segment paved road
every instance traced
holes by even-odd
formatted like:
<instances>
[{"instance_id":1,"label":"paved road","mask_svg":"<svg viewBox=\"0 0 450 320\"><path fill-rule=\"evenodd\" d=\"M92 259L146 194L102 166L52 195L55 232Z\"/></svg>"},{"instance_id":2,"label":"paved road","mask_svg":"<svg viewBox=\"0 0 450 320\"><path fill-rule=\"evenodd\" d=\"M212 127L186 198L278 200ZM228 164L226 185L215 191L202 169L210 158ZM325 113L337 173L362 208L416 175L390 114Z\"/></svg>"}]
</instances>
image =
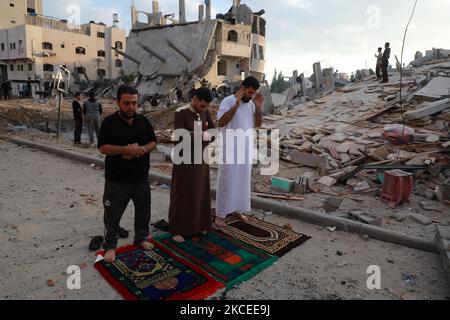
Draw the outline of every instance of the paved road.
<instances>
[{"instance_id":1,"label":"paved road","mask_svg":"<svg viewBox=\"0 0 450 320\"><path fill-rule=\"evenodd\" d=\"M0 244L0 299L121 299L93 269L94 255L87 250L90 236L103 233L101 199L104 180L102 171L86 165L63 159L38 151L0 141ZM419 251L373 240L366 241L358 236L339 232L331 232L324 228L275 216L266 216L268 221L281 225L289 223L298 231L313 237L310 241L285 256L275 265L267 269L250 281L227 293L227 298L234 299L397 299L405 298L428 299L445 299L450 297L450 291L438 255ZM167 218L169 192L157 187L152 193L152 222ZM82 290L68 290L66 284L66 270L69 265L82 265ZM371 291L367 289L367 267L377 264L381 269L382 289ZM132 231L133 216L131 205L124 217L123 226ZM416 275L416 284L409 284L401 278L404 271ZM48 278L55 282L54 286L47 286ZM262 212L254 212L260 216Z\"/></svg>"}]
</instances>

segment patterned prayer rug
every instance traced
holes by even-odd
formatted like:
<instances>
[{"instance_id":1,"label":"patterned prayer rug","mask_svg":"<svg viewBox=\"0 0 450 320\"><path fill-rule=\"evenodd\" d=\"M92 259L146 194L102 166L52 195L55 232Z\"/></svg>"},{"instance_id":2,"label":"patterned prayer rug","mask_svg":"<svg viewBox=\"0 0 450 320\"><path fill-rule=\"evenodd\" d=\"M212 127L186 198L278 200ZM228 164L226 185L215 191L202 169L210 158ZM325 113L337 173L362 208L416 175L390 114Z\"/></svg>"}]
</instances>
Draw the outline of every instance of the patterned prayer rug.
<instances>
[{"instance_id":1,"label":"patterned prayer rug","mask_svg":"<svg viewBox=\"0 0 450 320\"><path fill-rule=\"evenodd\" d=\"M210 274L215 278L230 288L250 279L266 268L270 266L279 259L278 257L272 256L262 251L235 240L224 234L219 235L217 232L211 232L206 236L187 238L185 243L177 243L173 240L171 235L166 235L156 238L156 240L174 252L198 266Z\"/></svg>"},{"instance_id":2,"label":"patterned prayer rug","mask_svg":"<svg viewBox=\"0 0 450 320\"><path fill-rule=\"evenodd\" d=\"M297 247L303 244L311 238L302 234L297 233L293 231L261 220L253 217L248 216L249 220L248 222L243 222L233 217L227 221L227 227L220 231L249 245L276 256L281 257Z\"/></svg>"},{"instance_id":3,"label":"patterned prayer rug","mask_svg":"<svg viewBox=\"0 0 450 320\"><path fill-rule=\"evenodd\" d=\"M152 241L156 248L151 251L146 251L139 247L135 246L131 246L123 247L117 250L117 260L113 263L108 263L103 260L96 262L95 267L106 280L127 300L200 300L205 299L212 295L219 289L225 287L221 283L215 280L206 273L190 263L172 255L167 249ZM99 253L103 258L104 252Z\"/></svg>"}]
</instances>

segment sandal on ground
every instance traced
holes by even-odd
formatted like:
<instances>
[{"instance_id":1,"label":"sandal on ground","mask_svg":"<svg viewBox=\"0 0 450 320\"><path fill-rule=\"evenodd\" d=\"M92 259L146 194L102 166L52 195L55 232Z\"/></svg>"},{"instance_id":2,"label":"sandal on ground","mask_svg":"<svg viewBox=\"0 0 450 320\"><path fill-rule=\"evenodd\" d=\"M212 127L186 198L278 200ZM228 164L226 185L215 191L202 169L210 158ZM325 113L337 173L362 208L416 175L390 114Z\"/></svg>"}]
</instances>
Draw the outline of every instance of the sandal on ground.
<instances>
[{"instance_id":1,"label":"sandal on ground","mask_svg":"<svg viewBox=\"0 0 450 320\"><path fill-rule=\"evenodd\" d=\"M96 251L100 250L102 245L104 242L104 237L102 236L96 236L94 237L93 237L89 245L89 250L92 251Z\"/></svg>"}]
</instances>

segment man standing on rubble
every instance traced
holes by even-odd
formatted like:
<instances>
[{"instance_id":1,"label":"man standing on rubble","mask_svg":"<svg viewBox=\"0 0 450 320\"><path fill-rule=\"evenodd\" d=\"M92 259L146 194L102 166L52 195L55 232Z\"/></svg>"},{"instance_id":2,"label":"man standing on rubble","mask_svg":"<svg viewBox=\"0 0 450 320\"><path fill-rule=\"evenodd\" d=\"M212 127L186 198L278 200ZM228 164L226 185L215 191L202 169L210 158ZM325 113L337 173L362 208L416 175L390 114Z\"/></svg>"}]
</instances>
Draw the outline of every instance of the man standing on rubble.
<instances>
[{"instance_id":1,"label":"man standing on rubble","mask_svg":"<svg viewBox=\"0 0 450 320\"><path fill-rule=\"evenodd\" d=\"M148 176L150 168L150 153L157 148L156 135L150 122L143 116L136 114L138 107L138 92L134 87L122 86L118 89L117 100L119 111L105 119L101 127L98 147L101 153L106 155L105 166L105 188L103 201L105 210L104 215L104 222L106 231L104 247L106 251L105 262L114 262L116 258L116 250L118 242L120 221L130 201L133 201L135 209L135 231L134 244L140 246L145 250L153 250L153 245L149 242L150 236L151 201L150 186Z\"/></svg>"},{"instance_id":2,"label":"man standing on rubble","mask_svg":"<svg viewBox=\"0 0 450 320\"><path fill-rule=\"evenodd\" d=\"M90 146L94 146L94 130L99 141L99 137L100 125L101 121L100 117L102 114L102 107L95 97L95 93L91 92L88 100L84 102L83 107L83 113L85 122L88 128L89 137L90 141Z\"/></svg>"},{"instance_id":3,"label":"man standing on rubble","mask_svg":"<svg viewBox=\"0 0 450 320\"><path fill-rule=\"evenodd\" d=\"M391 53L390 43L386 43L385 48L383 55L382 65L383 75L383 79L382 83L389 83L388 72L389 61Z\"/></svg>"},{"instance_id":4,"label":"man standing on rubble","mask_svg":"<svg viewBox=\"0 0 450 320\"><path fill-rule=\"evenodd\" d=\"M375 55L376 59L377 57L376 72L376 76L378 81L380 81L382 80L381 69L382 71L383 59L383 50L380 46L380 48L378 48L378 54Z\"/></svg>"},{"instance_id":5,"label":"man standing on rubble","mask_svg":"<svg viewBox=\"0 0 450 320\"><path fill-rule=\"evenodd\" d=\"M243 81L238 92L234 95L228 97L223 100L220 106L217 117L219 121L223 142L218 174L215 228L220 229L226 226L226 217L232 215L243 222L249 219L243 214L251 211L251 186L253 159L253 153L254 139L253 130L262 126L262 117L263 97L261 93L257 93L260 87L259 81L253 77L249 77Z\"/></svg>"}]
</instances>

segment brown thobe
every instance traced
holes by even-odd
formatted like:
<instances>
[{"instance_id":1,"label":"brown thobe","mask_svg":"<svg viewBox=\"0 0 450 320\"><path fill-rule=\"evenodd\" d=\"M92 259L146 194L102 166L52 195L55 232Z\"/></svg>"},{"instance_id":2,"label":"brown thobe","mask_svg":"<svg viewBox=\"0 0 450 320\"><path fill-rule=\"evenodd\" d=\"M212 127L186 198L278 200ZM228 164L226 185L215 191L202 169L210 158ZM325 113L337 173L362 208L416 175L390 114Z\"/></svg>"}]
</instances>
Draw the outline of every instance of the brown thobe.
<instances>
[{"instance_id":1,"label":"brown thobe","mask_svg":"<svg viewBox=\"0 0 450 320\"><path fill-rule=\"evenodd\" d=\"M191 164L186 164L174 165L172 177L170 206L169 213L169 231L172 235L189 236L194 236L204 231L210 231L212 227L211 202L210 189L210 174L209 165L205 163L202 156L202 164L194 164L194 144L193 135L195 122L201 120L203 131L214 128L209 112L197 113L191 108L185 108L175 113L175 129L184 129L191 132L191 153L192 155ZM202 148L203 152L207 145L204 141Z\"/></svg>"}]
</instances>

